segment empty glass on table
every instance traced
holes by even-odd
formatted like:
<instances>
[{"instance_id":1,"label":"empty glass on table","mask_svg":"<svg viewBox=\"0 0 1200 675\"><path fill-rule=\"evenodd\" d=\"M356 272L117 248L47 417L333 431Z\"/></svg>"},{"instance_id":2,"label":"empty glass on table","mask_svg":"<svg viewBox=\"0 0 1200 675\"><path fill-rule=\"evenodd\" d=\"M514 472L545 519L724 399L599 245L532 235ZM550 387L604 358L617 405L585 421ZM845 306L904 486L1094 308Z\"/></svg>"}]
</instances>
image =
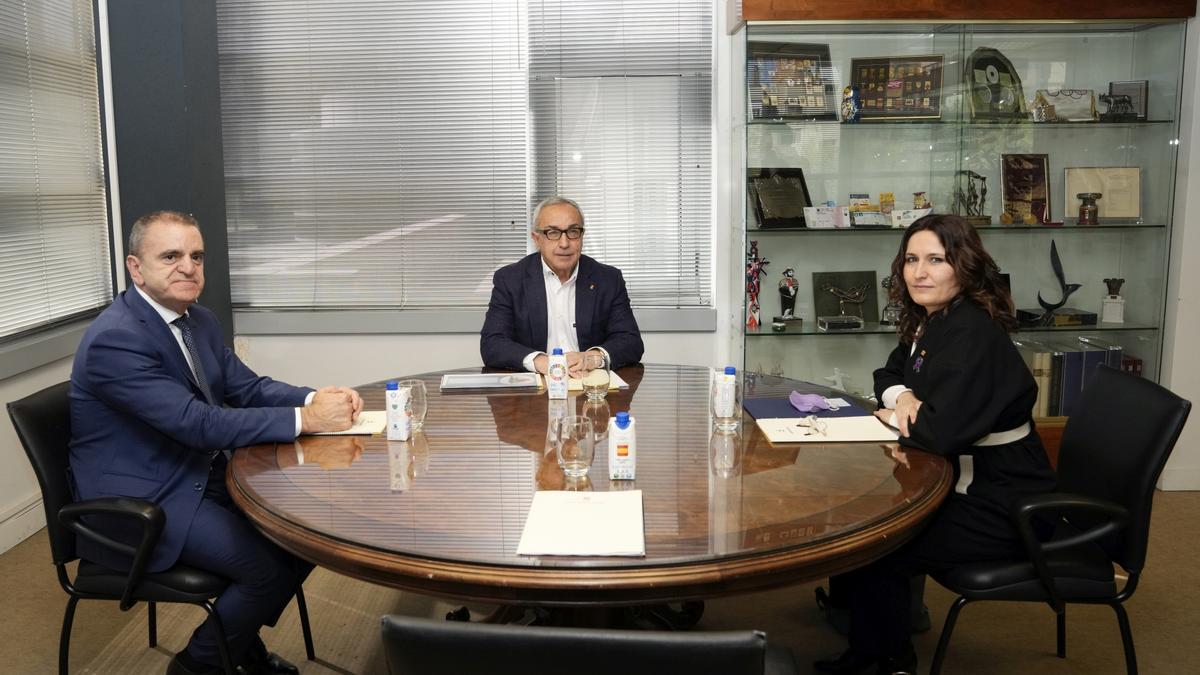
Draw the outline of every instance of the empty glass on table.
<instances>
[{"instance_id":1,"label":"empty glass on table","mask_svg":"<svg viewBox=\"0 0 1200 675\"><path fill-rule=\"evenodd\" d=\"M611 378L608 370L605 355L594 352L587 352L584 356L584 368L586 372L583 377L583 389L588 399L593 400L602 399L607 396Z\"/></svg>"},{"instance_id":2,"label":"empty glass on table","mask_svg":"<svg viewBox=\"0 0 1200 675\"><path fill-rule=\"evenodd\" d=\"M594 457L595 447L595 434L592 420L583 416L569 416L561 420L556 448L558 463L567 477L581 477L587 474Z\"/></svg>"},{"instance_id":3,"label":"empty glass on table","mask_svg":"<svg viewBox=\"0 0 1200 675\"><path fill-rule=\"evenodd\" d=\"M411 428L414 432L422 428L427 412L427 393L424 381L419 379L406 379L398 382L398 386L402 388L408 387L410 391L407 410L410 416Z\"/></svg>"}]
</instances>

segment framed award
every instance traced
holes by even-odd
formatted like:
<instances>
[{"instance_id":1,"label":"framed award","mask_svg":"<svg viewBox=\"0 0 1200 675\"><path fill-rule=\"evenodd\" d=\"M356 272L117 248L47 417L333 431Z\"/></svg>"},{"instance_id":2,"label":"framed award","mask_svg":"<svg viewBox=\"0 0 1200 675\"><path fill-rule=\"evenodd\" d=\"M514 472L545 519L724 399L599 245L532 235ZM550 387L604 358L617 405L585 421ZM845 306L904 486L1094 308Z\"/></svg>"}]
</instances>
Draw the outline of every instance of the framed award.
<instances>
[{"instance_id":1,"label":"framed award","mask_svg":"<svg viewBox=\"0 0 1200 675\"><path fill-rule=\"evenodd\" d=\"M835 92L835 83L828 45L766 42L749 42L747 46L747 77L749 116L754 119L809 120L837 120L836 112L840 99Z\"/></svg>"},{"instance_id":2,"label":"framed award","mask_svg":"<svg viewBox=\"0 0 1200 675\"><path fill-rule=\"evenodd\" d=\"M869 121L927 119L939 119L941 115L941 98L943 59L941 55L920 56L856 58L851 60L851 86L857 88L860 100L859 121Z\"/></svg>"}]
</instances>

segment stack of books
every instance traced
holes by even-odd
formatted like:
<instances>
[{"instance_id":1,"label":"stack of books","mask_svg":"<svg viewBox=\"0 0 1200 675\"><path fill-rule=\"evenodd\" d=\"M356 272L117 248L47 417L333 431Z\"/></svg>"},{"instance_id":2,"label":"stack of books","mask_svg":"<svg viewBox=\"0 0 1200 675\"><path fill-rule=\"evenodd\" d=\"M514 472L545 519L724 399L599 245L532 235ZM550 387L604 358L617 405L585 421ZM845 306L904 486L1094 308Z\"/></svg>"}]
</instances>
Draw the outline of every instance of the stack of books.
<instances>
[{"instance_id":1,"label":"stack of books","mask_svg":"<svg viewBox=\"0 0 1200 675\"><path fill-rule=\"evenodd\" d=\"M1021 336L1013 341L1033 375L1039 390L1034 410L1035 417L1069 416L1090 376L1100 364L1123 370L1140 372L1141 360L1125 355L1123 347L1099 338L1090 336L1078 336L1075 340L1049 341L1031 339Z\"/></svg>"}]
</instances>

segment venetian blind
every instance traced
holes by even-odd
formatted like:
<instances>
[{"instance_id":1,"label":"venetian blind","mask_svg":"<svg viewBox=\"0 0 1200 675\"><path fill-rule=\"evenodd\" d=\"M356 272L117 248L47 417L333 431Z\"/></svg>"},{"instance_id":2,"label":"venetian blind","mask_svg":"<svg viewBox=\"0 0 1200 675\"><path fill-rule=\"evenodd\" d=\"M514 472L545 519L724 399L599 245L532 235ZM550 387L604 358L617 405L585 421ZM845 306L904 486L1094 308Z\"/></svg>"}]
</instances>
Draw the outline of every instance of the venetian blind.
<instances>
[{"instance_id":1,"label":"venetian blind","mask_svg":"<svg viewBox=\"0 0 1200 675\"><path fill-rule=\"evenodd\" d=\"M218 39L232 300L237 307L290 308L450 307L487 304L494 270L526 253L527 164L524 22L519 3L508 0L405 1L347 0L218 0Z\"/></svg>"},{"instance_id":2,"label":"venetian blind","mask_svg":"<svg viewBox=\"0 0 1200 675\"><path fill-rule=\"evenodd\" d=\"M512 0L466 0L451 2L217 0L231 277L235 306L279 308L459 307L487 305L493 271L527 253L529 208L542 196L557 192L580 200L588 217L585 251L624 270L635 304L669 306L710 304L711 5L703 2L543 2Z\"/></svg>"},{"instance_id":3,"label":"venetian blind","mask_svg":"<svg viewBox=\"0 0 1200 675\"><path fill-rule=\"evenodd\" d=\"M547 0L530 2L530 92L532 116L535 192L541 195L559 193L579 201L587 219L584 252L623 270L634 306L690 307L711 305L712 233L712 2L703 0Z\"/></svg>"},{"instance_id":4,"label":"venetian blind","mask_svg":"<svg viewBox=\"0 0 1200 675\"><path fill-rule=\"evenodd\" d=\"M106 305L113 298L104 165L102 158L98 85L91 0L0 0L0 209L0 339L9 338L77 317Z\"/></svg>"}]
</instances>

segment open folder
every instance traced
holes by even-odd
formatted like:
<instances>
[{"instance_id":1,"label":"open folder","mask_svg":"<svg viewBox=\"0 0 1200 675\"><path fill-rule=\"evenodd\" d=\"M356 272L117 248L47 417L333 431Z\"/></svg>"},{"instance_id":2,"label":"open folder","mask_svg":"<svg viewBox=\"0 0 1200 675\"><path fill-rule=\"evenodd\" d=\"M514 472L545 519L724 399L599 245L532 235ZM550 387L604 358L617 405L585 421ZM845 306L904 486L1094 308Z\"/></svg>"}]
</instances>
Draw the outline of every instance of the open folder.
<instances>
[{"instance_id":1,"label":"open folder","mask_svg":"<svg viewBox=\"0 0 1200 675\"><path fill-rule=\"evenodd\" d=\"M771 443L817 443L895 441L898 437L898 431L886 425L874 416L869 416L820 418L816 426L811 425L807 419L787 418L765 418L756 420L758 427Z\"/></svg>"}]
</instances>

